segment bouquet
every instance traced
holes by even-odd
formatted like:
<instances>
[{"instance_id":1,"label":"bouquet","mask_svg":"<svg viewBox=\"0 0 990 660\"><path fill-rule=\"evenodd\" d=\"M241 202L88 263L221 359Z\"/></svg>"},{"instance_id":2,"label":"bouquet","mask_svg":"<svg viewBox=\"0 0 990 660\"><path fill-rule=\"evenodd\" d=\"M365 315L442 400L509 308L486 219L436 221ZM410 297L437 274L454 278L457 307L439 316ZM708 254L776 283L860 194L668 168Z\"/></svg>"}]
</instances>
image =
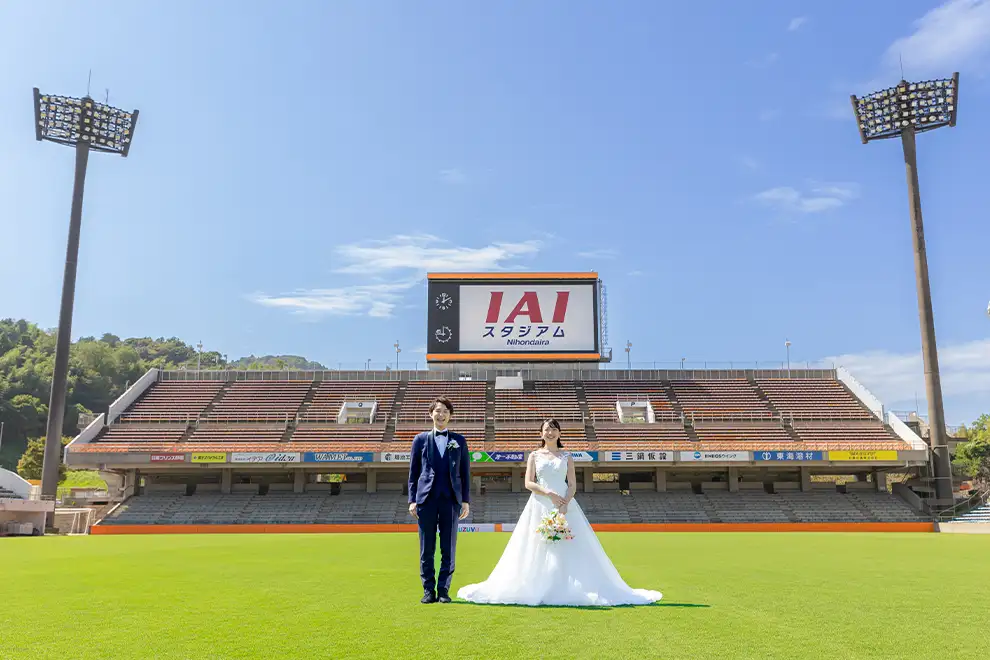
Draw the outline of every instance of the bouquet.
<instances>
[{"instance_id":1,"label":"bouquet","mask_svg":"<svg viewBox=\"0 0 990 660\"><path fill-rule=\"evenodd\" d=\"M565 516L555 509L542 518L540 525L537 527L537 531L547 543L554 543L564 540L572 540L574 537L572 531L568 526Z\"/></svg>"}]
</instances>

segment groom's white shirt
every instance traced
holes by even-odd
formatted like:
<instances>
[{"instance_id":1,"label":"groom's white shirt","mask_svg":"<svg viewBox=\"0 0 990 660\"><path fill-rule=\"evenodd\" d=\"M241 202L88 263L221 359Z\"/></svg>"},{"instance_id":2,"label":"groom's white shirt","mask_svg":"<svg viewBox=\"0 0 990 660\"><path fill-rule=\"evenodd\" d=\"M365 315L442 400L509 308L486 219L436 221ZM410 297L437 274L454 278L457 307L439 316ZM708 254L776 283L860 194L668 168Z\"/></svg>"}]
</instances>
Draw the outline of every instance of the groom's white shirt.
<instances>
[{"instance_id":1,"label":"groom's white shirt","mask_svg":"<svg viewBox=\"0 0 990 660\"><path fill-rule=\"evenodd\" d=\"M435 444L441 457L445 455L446 446L448 441L448 430L441 431L435 428L433 430ZM444 432L443 436L439 435Z\"/></svg>"}]
</instances>

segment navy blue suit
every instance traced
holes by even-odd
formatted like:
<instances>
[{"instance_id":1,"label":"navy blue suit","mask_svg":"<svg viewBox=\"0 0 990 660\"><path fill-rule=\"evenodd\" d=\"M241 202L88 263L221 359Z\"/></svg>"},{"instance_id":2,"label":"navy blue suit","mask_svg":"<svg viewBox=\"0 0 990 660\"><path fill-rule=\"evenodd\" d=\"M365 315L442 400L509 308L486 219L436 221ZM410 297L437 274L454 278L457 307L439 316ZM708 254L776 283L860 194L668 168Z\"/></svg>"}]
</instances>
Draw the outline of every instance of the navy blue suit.
<instances>
[{"instance_id":1,"label":"navy blue suit","mask_svg":"<svg viewBox=\"0 0 990 660\"><path fill-rule=\"evenodd\" d=\"M470 502L470 458L466 441L462 435L449 430L447 443L455 441L456 447L446 447L442 457L436 445L434 431L419 433L412 443L409 474L409 503L417 505L420 546L420 569L424 591L448 594L455 565L456 541L458 518L462 503ZM439 575L435 575L435 551L439 531L441 558Z\"/></svg>"}]
</instances>

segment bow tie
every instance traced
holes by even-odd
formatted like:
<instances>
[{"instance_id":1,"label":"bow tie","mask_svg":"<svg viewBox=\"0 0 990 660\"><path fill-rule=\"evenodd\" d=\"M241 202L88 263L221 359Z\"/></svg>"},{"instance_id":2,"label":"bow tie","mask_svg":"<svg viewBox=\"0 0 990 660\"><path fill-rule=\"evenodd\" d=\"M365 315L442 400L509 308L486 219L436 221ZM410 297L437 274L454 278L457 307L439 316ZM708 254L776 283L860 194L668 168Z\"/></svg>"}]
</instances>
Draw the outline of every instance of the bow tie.
<instances>
[{"instance_id":1,"label":"bow tie","mask_svg":"<svg viewBox=\"0 0 990 660\"><path fill-rule=\"evenodd\" d=\"M445 429L444 431L437 431L436 430L435 435L439 437L447 437L448 433Z\"/></svg>"}]
</instances>

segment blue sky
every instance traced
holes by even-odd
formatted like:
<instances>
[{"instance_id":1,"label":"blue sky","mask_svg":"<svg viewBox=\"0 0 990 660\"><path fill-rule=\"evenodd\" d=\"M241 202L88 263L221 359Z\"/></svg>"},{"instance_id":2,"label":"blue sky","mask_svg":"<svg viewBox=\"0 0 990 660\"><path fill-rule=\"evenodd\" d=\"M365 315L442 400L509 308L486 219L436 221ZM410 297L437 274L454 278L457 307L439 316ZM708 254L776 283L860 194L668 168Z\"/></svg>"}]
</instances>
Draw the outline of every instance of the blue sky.
<instances>
[{"instance_id":1,"label":"blue sky","mask_svg":"<svg viewBox=\"0 0 990 660\"><path fill-rule=\"evenodd\" d=\"M987 410L990 399L990 238L985 197L990 104L990 1L756 2L293 2L51 2L42 13L34 2L11 0L0 7L0 314L56 326L72 176L72 151L33 140L30 88L82 96L92 67L92 95L142 112L130 158L95 155L90 160L73 334L173 335L231 355L294 353L334 366L392 362L397 338L404 366L422 365L425 336L425 270L598 270L608 287L610 339L620 364L629 339L634 363L782 361L787 337L794 362L827 360L844 364L891 407L912 408L924 392L904 173L897 141L860 145L848 98L897 82L900 56L908 79L962 74L959 126L919 137L921 181L948 421L957 424Z\"/></svg>"}]
</instances>

